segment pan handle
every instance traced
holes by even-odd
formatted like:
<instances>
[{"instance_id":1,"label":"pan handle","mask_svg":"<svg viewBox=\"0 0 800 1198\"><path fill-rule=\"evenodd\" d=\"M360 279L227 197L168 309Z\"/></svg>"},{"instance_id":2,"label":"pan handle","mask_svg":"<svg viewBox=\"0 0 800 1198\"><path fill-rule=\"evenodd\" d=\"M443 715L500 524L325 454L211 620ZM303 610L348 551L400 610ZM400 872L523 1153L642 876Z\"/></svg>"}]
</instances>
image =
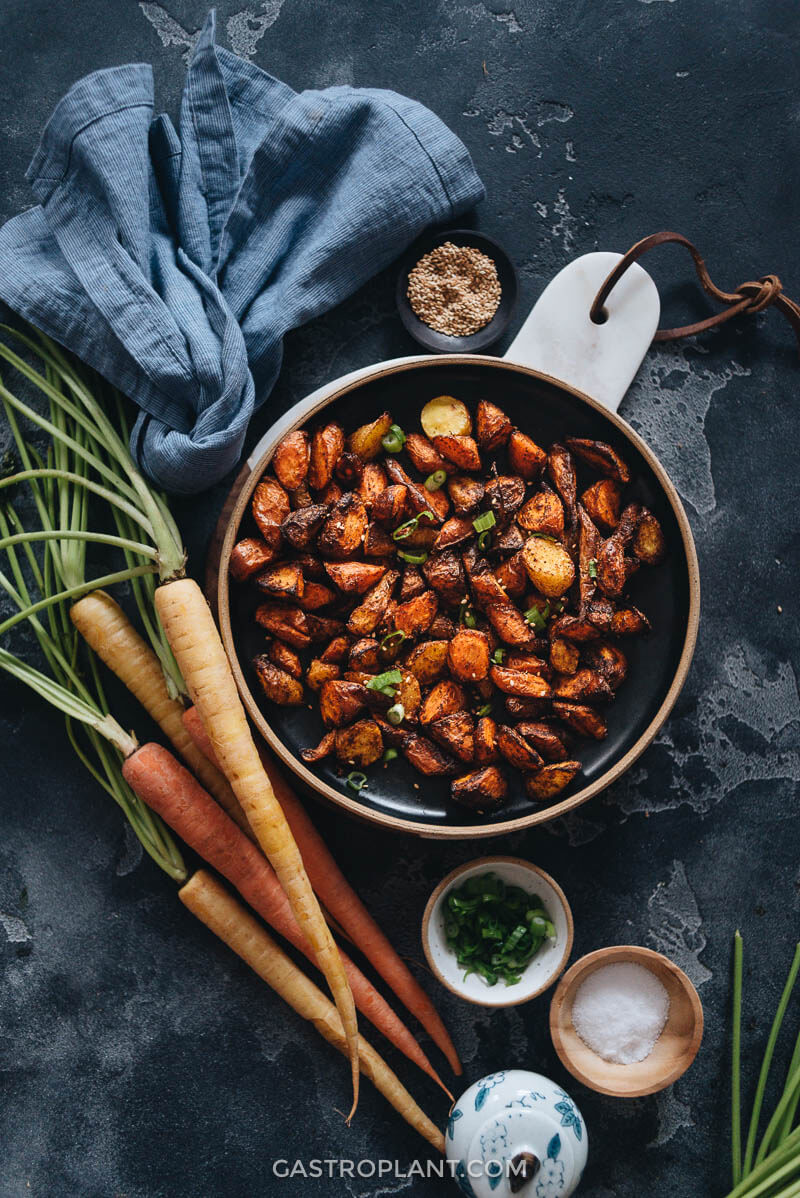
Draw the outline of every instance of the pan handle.
<instances>
[{"instance_id":1,"label":"pan handle","mask_svg":"<svg viewBox=\"0 0 800 1198\"><path fill-rule=\"evenodd\" d=\"M590 319L589 312L599 288L622 255L610 252L594 252L577 258L561 270L545 288L505 355L507 359L546 374L593 398L615 412L646 355L658 325L661 310L658 292L648 273L636 264L631 266L616 286L604 310L607 319L598 325Z\"/></svg>"}]
</instances>

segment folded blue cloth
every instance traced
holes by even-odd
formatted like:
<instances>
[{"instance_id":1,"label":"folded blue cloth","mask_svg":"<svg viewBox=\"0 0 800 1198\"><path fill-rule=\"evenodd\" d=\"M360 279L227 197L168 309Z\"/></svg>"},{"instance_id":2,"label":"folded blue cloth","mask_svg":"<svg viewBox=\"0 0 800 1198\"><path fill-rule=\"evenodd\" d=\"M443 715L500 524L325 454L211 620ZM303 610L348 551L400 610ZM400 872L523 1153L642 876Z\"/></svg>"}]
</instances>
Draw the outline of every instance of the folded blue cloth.
<instances>
[{"instance_id":1,"label":"folded blue cloth","mask_svg":"<svg viewBox=\"0 0 800 1198\"><path fill-rule=\"evenodd\" d=\"M427 225L450 219L482 199L483 188L464 146L441 121L422 105L389 91L343 87L297 93L251 64L216 46L214 13L210 13L187 74L177 134L167 116L153 117L152 69L138 64L98 71L75 84L55 109L27 174L39 204L0 228L0 298L119 387L141 409L132 436L132 451L151 479L173 493L194 494L218 480L237 463L251 413L268 397L280 370L283 334L337 304L402 251Z\"/></svg>"}]
</instances>

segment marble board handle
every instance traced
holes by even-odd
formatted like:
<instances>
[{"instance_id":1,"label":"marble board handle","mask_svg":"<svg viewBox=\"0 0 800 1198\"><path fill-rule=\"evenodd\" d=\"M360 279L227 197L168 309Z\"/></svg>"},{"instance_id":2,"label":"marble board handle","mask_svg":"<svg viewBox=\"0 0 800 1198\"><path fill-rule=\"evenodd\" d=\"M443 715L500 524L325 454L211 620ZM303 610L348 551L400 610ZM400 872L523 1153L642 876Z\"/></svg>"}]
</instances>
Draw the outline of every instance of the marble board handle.
<instances>
[{"instance_id":1,"label":"marble board handle","mask_svg":"<svg viewBox=\"0 0 800 1198\"><path fill-rule=\"evenodd\" d=\"M602 283L622 256L611 252L594 252L577 258L561 270L545 288L504 356L510 361L530 367L590 396L611 410L616 411L648 350L658 325L660 310L658 291L649 274L636 263L629 268L612 292L605 309L608 318L601 324L593 323L589 315L592 302Z\"/></svg>"}]
</instances>

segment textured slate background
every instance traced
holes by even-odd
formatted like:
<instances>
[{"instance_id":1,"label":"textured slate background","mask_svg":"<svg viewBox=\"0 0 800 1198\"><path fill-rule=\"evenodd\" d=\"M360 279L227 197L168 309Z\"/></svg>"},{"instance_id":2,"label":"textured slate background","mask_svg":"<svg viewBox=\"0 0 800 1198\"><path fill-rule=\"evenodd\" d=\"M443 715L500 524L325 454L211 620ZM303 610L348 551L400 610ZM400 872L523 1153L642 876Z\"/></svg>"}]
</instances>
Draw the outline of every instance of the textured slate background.
<instances>
[{"instance_id":1,"label":"textured slate background","mask_svg":"<svg viewBox=\"0 0 800 1198\"><path fill-rule=\"evenodd\" d=\"M697 537L704 591L700 641L690 679L670 722L627 778L568 822L487 847L524 854L554 873L573 901L577 953L628 940L665 950L693 976L705 1005L708 1032L696 1066L669 1093L632 1102L607 1101L571 1083L548 1045L546 996L517 1011L488 1015L436 993L464 1058L467 1080L509 1063L543 1070L569 1087L588 1119L592 1143L585 1198L723 1194L727 1177L726 1025L730 935L741 924L748 948L748 1061L767 1028L799 924L797 635L798 373L792 337L774 313L691 344L652 351L621 410L657 450L684 498ZM425 1159L424 1147L367 1085L353 1129L342 1126L348 1080L339 1058L293 1017L177 904L172 887L125 833L120 818L70 757L59 721L10 682L0 687L3 750L0 759L0 1195L7 1196L193 1196L434 1194L440 1186L411 1180L275 1181L270 1170L276 1157ZM796 5L790 0L520 0L511 11L506 0L353 0L333 5L304 0L221 1L221 41L297 87L350 83L397 88L432 106L466 141L490 192L476 222L506 244L520 268L523 314L553 273L576 254L599 247L621 250L645 232L672 226L696 238L723 286L776 269L792 294L800 294L797 215L799 112ZM4 219L31 202L23 176L43 123L69 84L91 69L132 60L154 62L160 107L176 112L186 56L206 11L200 0L168 0L167 5L121 0L5 0L0 59L0 214ZM318 813L342 864L403 953L419 963L419 919L429 890L448 868L475 855L475 845L438 847L379 834ZM412 350L395 317L390 271L336 312L291 336L276 401L283 407L344 370ZM676 250L649 264L662 287L671 323L702 309ZM225 492L176 509L197 564ZM387 1053L427 1110L442 1120L447 1110L433 1087Z\"/></svg>"}]
</instances>

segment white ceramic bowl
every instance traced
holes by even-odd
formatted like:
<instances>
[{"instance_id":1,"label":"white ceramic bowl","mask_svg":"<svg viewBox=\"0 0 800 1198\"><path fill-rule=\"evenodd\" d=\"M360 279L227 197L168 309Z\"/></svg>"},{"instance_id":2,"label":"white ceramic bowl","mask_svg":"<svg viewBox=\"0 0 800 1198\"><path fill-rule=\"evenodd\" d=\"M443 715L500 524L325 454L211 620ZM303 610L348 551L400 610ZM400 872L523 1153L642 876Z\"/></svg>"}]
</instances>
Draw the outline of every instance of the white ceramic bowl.
<instances>
[{"instance_id":1,"label":"white ceramic bowl","mask_svg":"<svg viewBox=\"0 0 800 1198\"><path fill-rule=\"evenodd\" d=\"M526 1002L540 994L556 981L564 969L571 953L573 941L573 921L570 906L561 888L547 873L521 858L496 856L481 858L455 869L433 891L426 906L422 923L422 944L429 966L437 978L447 989L470 1002L489 1007L507 1007ZM461 886L470 876L493 872L506 883L517 886L539 897L556 929L555 939L545 942L525 970L519 982L508 986L502 981L491 987L477 974L471 974L464 980L465 967L458 965L455 955L447 945L444 928L444 904L447 894L454 885Z\"/></svg>"}]
</instances>

